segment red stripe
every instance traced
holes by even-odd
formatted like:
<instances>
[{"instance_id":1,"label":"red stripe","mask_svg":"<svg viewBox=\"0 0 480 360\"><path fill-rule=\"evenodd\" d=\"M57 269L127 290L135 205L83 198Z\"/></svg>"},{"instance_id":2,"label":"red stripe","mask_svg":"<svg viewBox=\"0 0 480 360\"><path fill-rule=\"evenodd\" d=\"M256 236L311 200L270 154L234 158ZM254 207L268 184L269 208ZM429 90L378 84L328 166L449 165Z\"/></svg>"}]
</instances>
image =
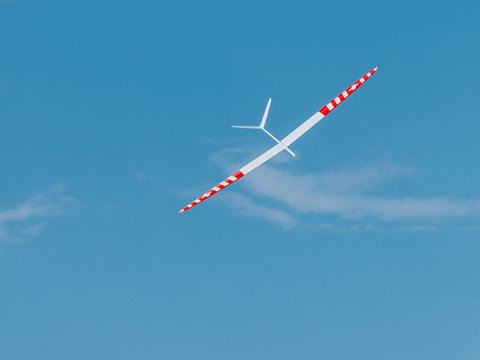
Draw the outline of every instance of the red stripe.
<instances>
[{"instance_id":1,"label":"red stripe","mask_svg":"<svg viewBox=\"0 0 480 360\"><path fill-rule=\"evenodd\" d=\"M325 117L330 111L327 107L328 106L324 106L320 111Z\"/></svg>"},{"instance_id":2,"label":"red stripe","mask_svg":"<svg viewBox=\"0 0 480 360\"><path fill-rule=\"evenodd\" d=\"M245 175L240 171L237 171L237 172L232 175L237 178L237 180Z\"/></svg>"}]
</instances>

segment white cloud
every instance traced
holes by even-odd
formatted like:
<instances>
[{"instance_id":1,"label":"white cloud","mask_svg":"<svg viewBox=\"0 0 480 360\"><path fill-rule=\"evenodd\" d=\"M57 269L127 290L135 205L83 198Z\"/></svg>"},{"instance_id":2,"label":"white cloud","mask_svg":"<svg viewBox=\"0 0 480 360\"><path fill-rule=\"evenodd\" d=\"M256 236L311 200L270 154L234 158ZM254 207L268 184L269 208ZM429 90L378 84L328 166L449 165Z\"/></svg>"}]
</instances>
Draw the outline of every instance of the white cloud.
<instances>
[{"instance_id":1,"label":"white cloud","mask_svg":"<svg viewBox=\"0 0 480 360\"><path fill-rule=\"evenodd\" d=\"M77 202L75 199L64 194L63 186L59 186L47 192L34 195L18 205L12 206L10 208L0 209L0 240L4 242L22 241L41 232L45 225L45 219L62 215Z\"/></svg>"},{"instance_id":2,"label":"white cloud","mask_svg":"<svg viewBox=\"0 0 480 360\"><path fill-rule=\"evenodd\" d=\"M236 211L240 216L260 218L269 222L274 223L286 228L292 228L297 222L293 216L280 209L274 208L256 203L246 196L236 192L231 191L225 193L221 198L223 202Z\"/></svg>"},{"instance_id":3,"label":"white cloud","mask_svg":"<svg viewBox=\"0 0 480 360\"><path fill-rule=\"evenodd\" d=\"M383 161L370 164L366 166L331 170L319 173L297 173L281 169L282 163L265 165L255 170L242 180L243 186L252 196L243 195L241 201L237 199L236 209L248 215L291 227L302 219L307 218L309 222L321 222L329 225L319 227L326 229L362 231L380 229L375 223L395 222L400 224L397 231L435 231L438 227L424 222L434 223L444 220L465 218L469 216L478 216L480 212L480 201L476 200L442 196L425 197L413 196L398 196L379 194L385 183L413 173L412 169L407 168ZM243 152L237 149L232 149L214 157L213 161L230 169L234 168L232 158ZM271 214L267 215L262 212L263 208L276 211L276 216ZM265 206L265 201L273 205ZM419 222L423 225L415 224Z\"/></svg>"},{"instance_id":4,"label":"white cloud","mask_svg":"<svg viewBox=\"0 0 480 360\"><path fill-rule=\"evenodd\" d=\"M480 213L480 201L445 197L416 197L412 196L402 197L375 195L370 193L380 184L388 180L410 173L409 170L389 164L373 164L365 167L347 170L330 171L319 174L295 174L289 171L281 170L266 166L251 174L245 183L249 190L256 195L269 198L278 201L297 213L312 213L336 216L343 219L356 219L372 217L382 221L388 221L454 218Z\"/></svg>"}]
</instances>

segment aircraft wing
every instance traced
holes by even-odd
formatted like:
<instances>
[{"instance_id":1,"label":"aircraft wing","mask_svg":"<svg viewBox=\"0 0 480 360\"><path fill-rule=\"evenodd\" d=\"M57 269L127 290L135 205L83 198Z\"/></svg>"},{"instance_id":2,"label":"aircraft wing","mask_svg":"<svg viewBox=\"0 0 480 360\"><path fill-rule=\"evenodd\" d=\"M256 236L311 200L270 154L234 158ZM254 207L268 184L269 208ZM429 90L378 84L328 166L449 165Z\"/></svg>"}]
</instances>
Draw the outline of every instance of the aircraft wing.
<instances>
[{"instance_id":1,"label":"aircraft wing","mask_svg":"<svg viewBox=\"0 0 480 360\"><path fill-rule=\"evenodd\" d=\"M277 144L230 176L212 188L200 197L196 199L178 212L181 213L197 205L244 176L276 155L293 143L327 115L371 77L378 69L378 67L376 67L366 74L341 93L307 120L289 134Z\"/></svg>"}]
</instances>

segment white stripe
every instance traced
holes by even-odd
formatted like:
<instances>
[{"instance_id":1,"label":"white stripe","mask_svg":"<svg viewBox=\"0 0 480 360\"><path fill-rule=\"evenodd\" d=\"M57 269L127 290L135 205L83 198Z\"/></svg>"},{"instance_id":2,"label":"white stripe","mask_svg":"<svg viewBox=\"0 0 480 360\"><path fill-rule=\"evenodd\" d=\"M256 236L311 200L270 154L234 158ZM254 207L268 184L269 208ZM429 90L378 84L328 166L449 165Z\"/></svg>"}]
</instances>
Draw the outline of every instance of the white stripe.
<instances>
[{"instance_id":1,"label":"white stripe","mask_svg":"<svg viewBox=\"0 0 480 360\"><path fill-rule=\"evenodd\" d=\"M339 97L337 97L334 99L337 104L340 104L341 100L340 101Z\"/></svg>"},{"instance_id":2,"label":"white stripe","mask_svg":"<svg viewBox=\"0 0 480 360\"><path fill-rule=\"evenodd\" d=\"M343 98L347 98L348 97L348 93L345 91L341 94L345 97Z\"/></svg>"},{"instance_id":3,"label":"white stripe","mask_svg":"<svg viewBox=\"0 0 480 360\"><path fill-rule=\"evenodd\" d=\"M233 176L228 177L228 179L232 181L238 180L237 179L237 178Z\"/></svg>"},{"instance_id":4,"label":"white stripe","mask_svg":"<svg viewBox=\"0 0 480 360\"><path fill-rule=\"evenodd\" d=\"M222 181L220 184L224 186L228 186L230 184L226 183L228 182Z\"/></svg>"},{"instance_id":5,"label":"white stripe","mask_svg":"<svg viewBox=\"0 0 480 360\"><path fill-rule=\"evenodd\" d=\"M218 191L221 189L219 188L215 186L215 187L212 188L212 190Z\"/></svg>"},{"instance_id":6,"label":"white stripe","mask_svg":"<svg viewBox=\"0 0 480 360\"><path fill-rule=\"evenodd\" d=\"M328 105L327 103L327 108L330 110L334 109L333 108L333 106L330 102Z\"/></svg>"},{"instance_id":7,"label":"white stripe","mask_svg":"<svg viewBox=\"0 0 480 360\"><path fill-rule=\"evenodd\" d=\"M364 83L365 81L362 77L360 80L361 83Z\"/></svg>"}]
</instances>

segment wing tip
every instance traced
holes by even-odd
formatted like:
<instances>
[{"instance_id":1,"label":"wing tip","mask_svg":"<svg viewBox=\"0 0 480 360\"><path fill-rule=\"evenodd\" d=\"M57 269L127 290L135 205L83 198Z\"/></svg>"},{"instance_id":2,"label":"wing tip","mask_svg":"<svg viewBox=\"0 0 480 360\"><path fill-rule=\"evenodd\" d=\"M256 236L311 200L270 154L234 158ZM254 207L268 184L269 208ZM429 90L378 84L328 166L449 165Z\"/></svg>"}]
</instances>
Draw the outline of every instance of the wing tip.
<instances>
[{"instance_id":1,"label":"wing tip","mask_svg":"<svg viewBox=\"0 0 480 360\"><path fill-rule=\"evenodd\" d=\"M178 211L178 213L182 213L187 210L193 207L212 196L218 192L222 190L245 175L241 170L239 170L232 175L227 178L212 188L204 194L185 207Z\"/></svg>"}]
</instances>

